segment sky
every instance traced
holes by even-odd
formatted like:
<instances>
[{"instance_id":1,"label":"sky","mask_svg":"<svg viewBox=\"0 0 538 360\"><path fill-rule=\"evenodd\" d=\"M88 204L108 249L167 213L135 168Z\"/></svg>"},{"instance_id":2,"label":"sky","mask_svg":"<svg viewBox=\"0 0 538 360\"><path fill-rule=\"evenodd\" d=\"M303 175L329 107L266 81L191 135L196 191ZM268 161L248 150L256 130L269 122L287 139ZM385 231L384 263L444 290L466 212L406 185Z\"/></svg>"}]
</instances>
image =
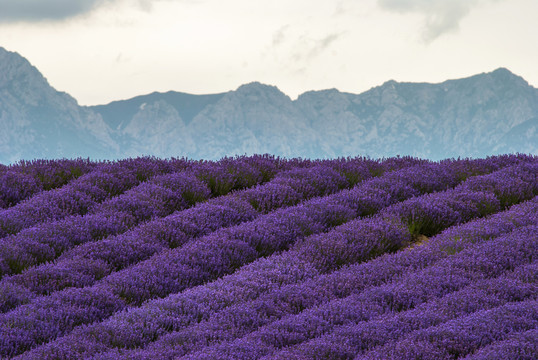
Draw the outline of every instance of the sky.
<instances>
[{"instance_id":1,"label":"sky","mask_svg":"<svg viewBox=\"0 0 538 360\"><path fill-rule=\"evenodd\" d=\"M538 0L530 0L205 0L0 0L0 46L23 55L42 72L52 86L73 96L83 105L96 105L158 91L178 91L196 94L208 94L233 90L243 84L255 81L276 86L293 99L305 91L335 88L344 92L360 93L389 80L416 82L436 82L465 77L505 67L538 88Z\"/></svg>"}]
</instances>

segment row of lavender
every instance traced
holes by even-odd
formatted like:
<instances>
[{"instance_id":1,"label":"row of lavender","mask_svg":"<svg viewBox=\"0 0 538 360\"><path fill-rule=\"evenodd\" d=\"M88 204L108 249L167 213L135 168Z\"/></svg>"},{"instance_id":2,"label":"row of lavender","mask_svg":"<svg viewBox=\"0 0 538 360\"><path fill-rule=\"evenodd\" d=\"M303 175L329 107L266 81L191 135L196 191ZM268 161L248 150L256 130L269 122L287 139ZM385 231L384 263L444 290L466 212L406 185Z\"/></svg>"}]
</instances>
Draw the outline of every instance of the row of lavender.
<instances>
[{"instance_id":1,"label":"row of lavender","mask_svg":"<svg viewBox=\"0 0 538 360\"><path fill-rule=\"evenodd\" d=\"M150 218L162 217L175 211L187 208L212 196L218 196L233 190L252 186L269 180L279 172L287 169L289 164L274 158L264 157L252 157L214 163L201 163L191 164L189 170L184 170L186 166L178 166L180 170L173 169L148 171L148 165L132 168L137 173L127 172L120 166L108 167L109 172L103 169L83 177L52 193L48 192L1 213L4 224L9 223L14 227L13 219L24 218L25 224L17 228L26 228L18 233L0 240L0 276L20 272L29 266L52 260L74 245L96 240L121 233ZM104 190L106 201L93 203L93 208L84 215L63 217L75 212L73 208L64 205L74 203L80 206L76 197L70 196L71 190L78 187L88 187L94 190ZM168 174L155 176L135 187L136 181L133 177L141 181L164 171ZM48 216L58 220L30 226L35 223L45 221ZM43 211L30 211L42 207L46 208L47 212L43 217ZM309 162L294 164L308 166ZM33 216L26 216L29 210Z\"/></svg>"},{"instance_id":2,"label":"row of lavender","mask_svg":"<svg viewBox=\"0 0 538 360\"><path fill-rule=\"evenodd\" d=\"M167 247L175 247L180 243L215 230L221 226L227 226L251 219L272 208L293 204L303 199L329 192L336 192L342 187L349 186L360 179L370 177L371 170L379 171L379 165L375 162L361 160L354 164L350 161L346 165L346 174L353 175L353 181L346 181L339 172L333 171L334 163L325 167L315 166L311 168L290 170L281 173L273 181L249 190L234 192L231 196L221 197L168 217L147 223L124 234L93 242L91 227L96 228L95 217L90 217L90 221L80 221L74 231L66 232L65 221L51 224L56 228L55 236L43 236L49 234L38 231L30 232L31 237L16 236L5 242L3 255L4 263L15 264L19 270L51 259L74 245L86 242L85 246L78 246L64 254L54 263L49 263L41 267L31 268L19 275L5 277L1 283L2 293L0 307L4 311L25 301L35 293L40 294L47 293L67 287L88 285L85 281L91 273L98 278L103 276L95 262L106 260L111 267L108 271L118 270L148 255L148 246L153 246L153 252L160 250L164 240ZM116 198L110 203L117 206L114 213L121 213L127 200L132 204L130 191L124 195ZM413 159L386 162L385 166L407 166ZM145 203L139 201L130 207L135 211L144 207ZM192 181L182 181L180 187L193 189ZM82 241L81 230L86 230L87 241ZM101 236L108 228L101 226L100 231ZM185 191L175 191L183 198ZM203 193L203 187L199 186L198 194ZM192 180L181 176L179 180ZM67 267L72 271L66 272ZM253 203L256 209L251 208Z\"/></svg>"},{"instance_id":3,"label":"row of lavender","mask_svg":"<svg viewBox=\"0 0 538 360\"><path fill-rule=\"evenodd\" d=\"M1 301L3 311L28 301L36 293L72 286L71 279L77 283L73 286L84 286L89 273L98 279L101 275L91 254L108 257L110 264L117 265L123 255L135 255L128 260L136 262L137 253L130 250L138 246L139 253L148 251L147 243L166 241L168 246L177 246L178 243L214 230L220 227L238 223L280 206L295 204L305 198L337 191L342 187L350 186L364 178L381 173L387 169L402 167L425 162L409 158L402 159L390 159L381 163L365 159L352 159L323 162L297 162L300 166L296 166L291 170L283 173L273 181L252 191L235 192L233 196L217 198L215 202L203 204L189 212L180 212L171 217L151 222L122 237L109 238L77 247L63 257L56 263L30 269L19 276L5 277L2 282ZM89 222L79 221L72 231L65 231L66 222L51 223L55 232L29 231L30 239L21 236L8 239L4 253L5 263L15 263L18 269L24 269L30 265L44 261L71 246L82 243L80 231L86 232L87 238L95 240L91 230L96 228L96 221L91 217ZM104 204L106 209L112 203L114 212L125 212L125 203L130 204L129 208L137 212L145 203L133 201L130 190L125 196L119 196ZM231 182L211 176L206 178L214 193L228 192L235 188L231 186L222 187ZM234 182L249 180L248 174L236 165ZM102 226L98 229L101 233L108 228ZM305 163L312 168L302 169ZM185 180L179 183L184 188Z\"/></svg>"},{"instance_id":4,"label":"row of lavender","mask_svg":"<svg viewBox=\"0 0 538 360\"><path fill-rule=\"evenodd\" d=\"M227 226L257 217L260 213L256 212L250 203L263 204L262 210L273 207L292 204L302 199L337 191L343 186L350 185L353 181L346 181L339 172L332 169L334 165L323 167L318 166L307 169L294 169L264 186L256 188L252 191L237 192L230 196L217 198L213 203L203 204L189 212L181 212L166 218L145 224L133 234L111 238L77 247L53 264L47 264L39 268L32 268L18 276L3 278L3 307L8 309L30 299L28 287L37 284L32 290L43 288L65 287L70 279L78 283L73 286L86 286L89 273L93 282L101 277L100 269L94 266L96 260L102 265L107 258L105 265L109 265L111 270L118 270L162 250L164 243L169 247L177 246L182 242L188 242L198 236L215 230L222 226ZM346 163L345 172L358 181L361 174L369 178L371 170L364 165L371 161L363 161L355 165ZM67 302L76 294L65 291L47 298L37 298L29 306L34 308L49 307L48 300L56 301L59 296ZM411 158L386 161L384 167L405 166L417 162ZM68 327L53 328L52 331L67 331ZM8 313L6 317L19 317L14 313ZM87 294L86 289L82 289L78 294ZM379 167L373 162L374 170L379 171ZM58 281L59 276L64 278L65 282ZM19 311L26 312L28 307L24 307ZM96 319L86 319L82 322ZM100 289L99 283L95 288ZM61 317L61 310L57 315Z\"/></svg>"},{"instance_id":5,"label":"row of lavender","mask_svg":"<svg viewBox=\"0 0 538 360\"><path fill-rule=\"evenodd\" d=\"M374 344L378 345L419 326L427 327L484 308L500 306L511 301L531 300L537 296L536 273L536 230L538 199L529 202L486 220L477 221L453 228L430 241L427 245L414 250L383 257L372 262L353 265L328 275L315 277L300 284L285 286L254 301L240 303L193 326L204 314L200 314L200 308L211 308L212 312L217 305L207 297L208 289L196 288L195 293L207 295L194 302L190 293L147 304L139 311L131 311L117 315L106 323L93 326L24 357L61 355L69 358L86 357L93 352L102 351L109 347L142 346L162 336L145 350L123 351L114 350L96 357L101 359L120 358L174 358L202 347L226 341L224 345L208 347L187 357L195 359L246 359L269 355L284 347L300 343L336 328L340 332L276 354L274 358L306 358L325 359L354 358L349 356ZM514 331L536 327L536 314L528 311L536 304L521 304L527 320L519 323L520 315L510 318L507 326L495 333L495 323L489 331L502 336L511 325ZM385 316L370 324L367 319L389 313L397 313L449 293L442 300L427 304L431 310L409 311L397 316ZM314 271L302 262L293 275L303 281ZM357 322L359 334L353 333L355 344L350 348L349 322ZM415 358L407 353L391 354L384 353L379 358ZM278 273L277 264L284 270L285 258L275 259L270 271ZM71 349L65 354L66 345L79 343L78 353ZM219 282L220 292L227 294L231 290ZM488 281L508 270L509 275ZM229 340L250 332L250 334L237 341ZM182 330L163 335L172 331L174 324ZM441 337L442 331L438 331L430 339ZM261 324L265 326L260 330L251 332ZM248 273L233 275L248 278ZM387 285L380 285L394 279L399 279ZM433 358L445 358L436 352ZM472 344L464 343L460 346L469 348ZM238 287L237 278L232 291ZM283 316L287 316L281 321L274 321ZM342 331L348 336L342 339ZM402 318L408 323L406 328Z\"/></svg>"},{"instance_id":6,"label":"row of lavender","mask_svg":"<svg viewBox=\"0 0 538 360\"><path fill-rule=\"evenodd\" d=\"M120 194L155 175L172 171L167 162L148 159L139 159L129 163L105 163L98 166L92 171L60 187L44 192L40 192L26 200L21 202L16 205L0 211L0 236L4 237L18 232L39 223L63 219L67 216L84 214L91 210L95 205ZM187 162L178 162L178 170L187 167Z\"/></svg>"},{"instance_id":7,"label":"row of lavender","mask_svg":"<svg viewBox=\"0 0 538 360\"><path fill-rule=\"evenodd\" d=\"M0 165L0 209L13 206L27 199L40 192L58 188L81 176L93 171L106 173L112 171L112 168L135 171L140 180L151 175L151 168L157 166L157 171L163 173L198 164L214 164L213 162L197 161L191 161L184 159L172 159L164 160L153 158L145 158L127 159L114 162L93 162L88 159L74 159L21 161L9 166ZM273 165L287 169L298 166L302 166L314 163L308 160L294 159L288 160L265 155L266 156L252 156L250 160L258 161L262 158L273 161ZM234 159L226 158L219 162L228 164L242 162L249 159L244 157Z\"/></svg>"},{"instance_id":8,"label":"row of lavender","mask_svg":"<svg viewBox=\"0 0 538 360\"><path fill-rule=\"evenodd\" d=\"M473 245L457 254L418 271L410 271L400 278L385 285L374 287L340 300L330 302L297 317L284 320L249 336L258 337L270 328L274 329L303 320L305 316L317 318L322 314L324 322L310 333L294 341L287 340L287 348L279 352L281 345L271 346L264 355L272 359L294 358L299 354L304 358L352 359L366 354L365 358L446 358L462 356L495 339L495 331L500 335L504 332L526 330L538 324L535 303L538 286L533 278L538 268L537 257L536 214L532 214L528 225L479 245ZM502 327L500 323L486 324L476 321L471 331L475 335L484 336L478 344L460 327L454 324L467 322L470 318L483 316L474 312L505 306L509 302L530 301L520 306L526 309L526 321L520 321L519 315L509 320L511 328ZM343 315L333 315L345 308L349 311ZM325 311L329 311L333 316L329 322Z\"/></svg>"},{"instance_id":9,"label":"row of lavender","mask_svg":"<svg viewBox=\"0 0 538 360\"><path fill-rule=\"evenodd\" d=\"M266 276L270 279L290 261L300 265L294 269L295 284L290 281L284 286L268 292L266 288L249 286L247 293L252 299L241 298L241 293L235 295L225 306L208 302L207 296L201 307L212 309L200 315L200 300L196 301L195 313L185 309L185 305L193 306L192 302L182 303L187 299L176 296L145 305L143 310L125 312L117 315L106 322L75 333L64 340L62 345L74 342L86 345L84 356L93 351L103 351L107 348L141 347L153 342L146 350L122 351L114 350L96 358L174 358L206 347L203 351L192 354L191 358L206 358L241 359L256 358L315 336L342 322L348 322L353 316L360 317L365 311L359 309L368 298L379 309L380 298L389 302L386 307L397 306L390 297L395 288L387 287L368 292L357 300L350 295L362 288L388 280L388 270L394 269L394 264L384 264L388 268L377 268L371 273L371 266L356 265L328 275L317 275L327 271L327 261L320 261L320 255L313 262L311 256L304 257L304 246L309 247L309 254L318 253L321 238L326 247L333 246L334 253L324 252L326 258L343 253L338 251L345 236L349 250L363 249L362 254L351 259L346 254L344 262L341 256L339 262L352 263L365 261L373 255L368 251L384 242L387 249L401 242L407 232L400 227L392 227L386 216L419 199L423 206L447 204L454 204L452 199L457 192L469 185L464 183L458 190L448 191L442 196L426 196L387 208L378 219L358 220L335 229L328 234L313 237L314 242L306 241L289 252L272 258L273 265ZM498 229L502 233L511 222L514 214L522 214L518 225L536 224L537 205L535 201L499 219L505 219L505 226ZM235 291L242 278L252 278L251 269L247 268L225 279ZM513 249L525 258L529 257L528 248ZM417 281L432 282L435 274L426 279L422 273ZM220 281L220 291L227 294L230 290ZM295 358L303 358L305 351L299 348ZM265 277L258 268L256 272L258 279ZM422 294L424 296L433 289L425 287ZM414 257L415 261L428 262L428 258L421 259ZM59 349L53 344L46 349ZM400 212L408 219L410 213ZM469 217L484 215L478 212ZM437 223L443 229L442 220ZM321 354L317 349L312 354ZM372 278L371 274L376 274L378 278Z\"/></svg>"},{"instance_id":10,"label":"row of lavender","mask_svg":"<svg viewBox=\"0 0 538 360\"><path fill-rule=\"evenodd\" d=\"M39 192L53 189L66 184L70 181L91 171L98 166L98 163L82 159L69 160L65 159L63 160L45 160L23 161L13 165L0 167L0 209L12 206L26 199Z\"/></svg>"},{"instance_id":11,"label":"row of lavender","mask_svg":"<svg viewBox=\"0 0 538 360\"><path fill-rule=\"evenodd\" d=\"M69 182L65 185L49 191L42 192L16 205L0 211L0 236L5 236L17 233L24 229L39 223L63 219L67 216L84 214L91 211L97 205L125 192L149 179L158 175L174 173L180 171L186 171L207 183L214 194L219 195L237 188L254 185L256 180L251 177L260 176L264 178L268 172L307 166L311 166L314 162L298 160L284 161L278 158L266 156L256 156L234 159L224 159L218 162L195 162L184 160L162 160L151 158L141 158L125 160L114 163L102 163L94 166L92 171Z\"/></svg>"},{"instance_id":12,"label":"row of lavender","mask_svg":"<svg viewBox=\"0 0 538 360\"><path fill-rule=\"evenodd\" d=\"M11 355L67 332L75 326L104 318L129 304L134 305L151 298L165 296L232 272L240 266L276 251L286 249L296 242L291 260L309 263L315 274L325 272L348 262L361 261L386 251L395 249L409 241L413 233L432 234L447 226L496 211L500 208L533 196L536 191L533 186L536 182L535 167L524 166L512 167L486 178L474 177L455 190L439 197L424 198L422 203L416 199L386 208L397 201L423 193L442 190L455 185L468 176L516 163L518 159L499 158L495 161L449 162L435 166L429 165L400 171L360 184L357 188L262 216L253 221L191 241L173 250L162 252L163 247L149 251L149 255L157 254L145 262L105 277L92 287L76 291L64 291L45 298L40 298L3 316L4 352ZM355 217L383 210L378 222L368 219L357 226L371 242L350 252L345 249L361 238L352 236L356 228L341 229L336 242L327 241L336 237L310 236L307 241L296 241L312 233L321 232ZM154 237L139 244L134 238L131 242L139 251L152 246L156 242L164 242ZM85 319L78 307L88 301L89 296L92 300L88 315ZM137 254L126 266L133 264L140 260ZM233 299L241 299L241 294L235 293ZM351 236L346 245L343 235ZM291 259L283 259L279 263L286 263ZM26 319L20 320L26 314L30 314ZM36 322L42 326L35 329ZM436 212L431 212L432 203ZM422 216L417 210L422 207ZM170 232L165 242L169 243ZM384 242L377 241L380 235ZM126 346L120 341L118 346Z\"/></svg>"}]
</instances>

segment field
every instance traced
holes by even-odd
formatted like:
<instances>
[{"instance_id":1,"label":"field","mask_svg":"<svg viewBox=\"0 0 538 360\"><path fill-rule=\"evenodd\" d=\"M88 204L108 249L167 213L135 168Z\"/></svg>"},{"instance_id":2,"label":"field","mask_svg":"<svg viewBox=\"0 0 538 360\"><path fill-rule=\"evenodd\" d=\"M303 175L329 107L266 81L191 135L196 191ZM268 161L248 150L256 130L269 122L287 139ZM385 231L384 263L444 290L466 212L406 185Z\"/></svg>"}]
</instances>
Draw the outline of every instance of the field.
<instances>
[{"instance_id":1,"label":"field","mask_svg":"<svg viewBox=\"0 0 538 360\"><path fill-rule=\"evenodd\" d=\"M0 167L0 358L12 359L476 359L538 359L538 156L512 155L434 162L406 157L375 160L360 157L334 160L284 159L266 155L223 159L217 162L146 158L97 163L86 160L39 160Z\"/></svg>"}]
</instances>

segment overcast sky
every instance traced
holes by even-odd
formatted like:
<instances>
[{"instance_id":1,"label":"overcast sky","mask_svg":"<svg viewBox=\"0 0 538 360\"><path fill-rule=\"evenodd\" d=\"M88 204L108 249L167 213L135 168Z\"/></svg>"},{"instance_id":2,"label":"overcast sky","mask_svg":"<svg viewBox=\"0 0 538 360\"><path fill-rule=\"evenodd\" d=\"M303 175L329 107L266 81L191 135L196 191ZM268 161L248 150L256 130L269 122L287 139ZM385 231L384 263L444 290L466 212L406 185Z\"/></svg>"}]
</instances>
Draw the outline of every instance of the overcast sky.
<instances>
[{"instance_id":1,"label":"overcast sky","mask_svg":"<svg viewBox=\"0 0 538 360\"><path fill-rule=\"evenodd\" d=\"M504 67L525 78L532 85L538 88L538 0L528 0L238 0L0 0L0 46L19 53L36 66L56 89L68 92L84 105L101 104L152 92L173 90L197 94L223 92L236 89L241 84L256 81L274 85L293 98L305 91L333 88L357 94L388 80L438 82L485 72Z\"/></svg>"}]
</instances>

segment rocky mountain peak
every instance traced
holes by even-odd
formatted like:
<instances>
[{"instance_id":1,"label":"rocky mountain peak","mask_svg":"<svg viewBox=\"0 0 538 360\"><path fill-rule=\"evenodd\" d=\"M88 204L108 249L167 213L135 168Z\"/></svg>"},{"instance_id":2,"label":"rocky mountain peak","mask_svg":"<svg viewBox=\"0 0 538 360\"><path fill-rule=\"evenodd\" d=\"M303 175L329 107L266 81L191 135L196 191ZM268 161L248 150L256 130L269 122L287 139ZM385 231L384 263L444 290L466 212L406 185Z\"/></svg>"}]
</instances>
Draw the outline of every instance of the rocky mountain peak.
<instances>
[{"instance_id":1,"label":"rocky mountain peak","mask_svg":"<svg viewBox=\"0 0 538 360\"><path fill-rule=\"evenodd\" d=\"M460 79L448 80L441 84L456 85L467 87L471 86L476 87L496 87L508 89L509 88L530 88L530 86L526 80L505 68L501 67L493 71L479 74L465 78Z\"/></svg>"},{"instance_id":2,"label":"rocky mountain peak","mask_svg":"<svg viewBox=\"0 0 538 360\"><path fill-rule=\"evenodd\" d=\"M292 101L287 95L282 92L275 86L263 84L259 82L252 82L241 86L235 91L227 94L237 97L243 98L248 101L254 102L279 101Z\"/></svg>"},{"instance_id":3,"label":"rocky mountain peak","mask_svg":"<svg viewBox=\"0 0 538 360\"><path fill-rule=\"evenodd\" d=\"M341 92L334 88L330 89L315 91L309 91L300 95L294 103L297 105L310 121L317 120L323 121L323 118L335 113L344 111L350 105L350 98L354 95Z\"/></svg>"},{"instance_id":4,"label":"rocky mountain peak","mask_svg":"<svg viewBox=\"0 0 538 360\"><path fill-rule=\"evenodd\" d=\"M16 80L17 81L23 80L23 78L34 78L46 81L38 70L29 63L29 61L17 53L9 51L4 48L0 47L0 87L4 87Z\"/></svg>"},{"instance_id":5,"label":"rocky mountain peak","mask_svg":"<svg viewBox=\"0 0 538 360\"><path fill-rule=\"evenodd\" d=\"M19 159L50 158L84 156L101 156L117 147L109 135L110 131L103 122L100 116L79 106L75 99L65 93L56 91L39 71L27 60L18 54L0 47L0 128L2 132L0 139L0 162L10 162Z\"/></svg>"},{"instance_id":6,"label":"rocky mountain peak","mask_svg":"<svg viewBox=\"0 0 538 360\"><path fill-rule=\"evenodd\" d=\"M330 89L319 90L313 91L308 91L303 93L298 96L297 101L308 101L322 99L339 97L345 94L341 92L336 88L332 88Z\"/></svg>"},{"instance_id":7,"label":"rocky mountain peak","mask_svg":"<svg viewBox=\"0 0 538 360\"><path fill-rule=\"evenodd\" d=\"M48 84L47 80L43 76L27 59L15 52L12 52L0 47L0 87L8 86L10 83L22 81L29 81L35 84L35 83Z\"/></svg>"},{"instance_id":8,"label":"rocky mountain peak","mask_svg":"<svg viewBox=\"0 0 538 360\"><path fill-rule=\"evenodd\" d=\"M45 77L41 74L39 70L35 67L26 59L17 53L9 51L0 47L0 91L5 99L7 97L15 99L21 104L33 107L55 103L64 102L71 103L74 107L78 104L75 99L65 93L59 92L52 88Z\"/></svg>"},{"instance_id":9,"label":"rocky mountain peak","mask_svg":"<svg viewBox=\"0 0 538 360\"><path fill-rule=\"evenodd\" d=\"M513 73L509 70L507 68L501 67L489 73L489 75L499 81L508 82L521 83L527 85L528 85L528 82L521 77Z\"/></svg>"}]
</instances>

